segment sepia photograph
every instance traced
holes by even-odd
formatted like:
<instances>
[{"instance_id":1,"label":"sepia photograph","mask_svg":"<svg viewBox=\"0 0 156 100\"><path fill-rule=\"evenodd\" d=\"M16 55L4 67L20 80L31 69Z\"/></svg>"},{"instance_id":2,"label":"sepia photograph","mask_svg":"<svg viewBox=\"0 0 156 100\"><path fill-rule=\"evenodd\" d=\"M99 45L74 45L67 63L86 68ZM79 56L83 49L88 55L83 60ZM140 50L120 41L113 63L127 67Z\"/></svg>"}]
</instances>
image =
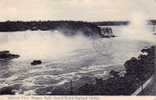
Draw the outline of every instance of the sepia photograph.
<instances>
[{"instance_id":1,"label":"sepia photograph","mask_svg":"<svg viewBox=\"0 0 156 100\"><path fill-rule=\"evenodd\" d=\"M100 96L156 96L156 77L155 73L156 69L156 17L156 0L0 0L0 96L12 95L15 96L21 95L26 96Z\"/></svg>"}]
</instances>

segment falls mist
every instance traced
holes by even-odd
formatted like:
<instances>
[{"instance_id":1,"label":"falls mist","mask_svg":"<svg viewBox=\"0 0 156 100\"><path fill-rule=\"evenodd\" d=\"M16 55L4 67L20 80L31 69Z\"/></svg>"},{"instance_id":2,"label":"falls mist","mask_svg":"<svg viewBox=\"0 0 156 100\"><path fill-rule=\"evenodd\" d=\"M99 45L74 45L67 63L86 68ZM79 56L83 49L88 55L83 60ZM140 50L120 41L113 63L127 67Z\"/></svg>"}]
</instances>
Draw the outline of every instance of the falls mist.
<instances>
[{"instance_id":1,"label":"falls mist","mask_svg":"<svg viewBox=\"0 0 156 100\"><path fill-rule=\"evenodd\" d=\"M121 35L123 38L132 40L137 41L148 42L154 44L152 43L156 43L156 39L152 33L150 29L150 27L148 21L147 22L148 17L146 16L144 15L146 14L141 14L137 13L139 14L134 14L131 16L130 23L128 26L122 29L122 35Z\"/></svg>"},{"instance_id":2,"label":"falls mist","mask_svg":"<svg viewBox=\"0 0 156 100\"><path fill-rule=\"evenodd\" d=\"M70 37L63 35L63 33L57 31L53 32L49 31L26 31L22 32L14 32L0 33L0 44L1 42L0 50L9 50L13 53L15 53L21 55L21 57L19 58L26 59L44 59L55 58L64 56L68 53L79 48L89 48L90 46L90 40L84 36L82 35L78 35Z\"/></svg>"}]
</instances>

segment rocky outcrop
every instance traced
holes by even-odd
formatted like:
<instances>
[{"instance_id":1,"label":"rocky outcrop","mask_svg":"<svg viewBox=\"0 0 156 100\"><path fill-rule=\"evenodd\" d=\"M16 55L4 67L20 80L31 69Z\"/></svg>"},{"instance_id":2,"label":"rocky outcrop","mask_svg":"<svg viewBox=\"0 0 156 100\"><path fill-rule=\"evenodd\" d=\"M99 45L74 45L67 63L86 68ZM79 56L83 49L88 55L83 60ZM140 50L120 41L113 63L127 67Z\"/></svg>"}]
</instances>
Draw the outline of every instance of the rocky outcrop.
<instances>
[{"instance_id":1,"label":"rocky outcrop","mask_svg":"<svg viewBox=\"0 0 156 100\"><path fill-rule=\"evenodd\" d=\"M14 59L20 57L20 56L15 54L11 54L10 51L0 51L0 60L9 60Z\"/></svg>"},{"instance_id":2,"label":"rocky outcrop","mask_svg":"<svg viewBox=\"0 0 156 100\"><path fill-rule=\"evenodd\" d=\"M35 61L31 62L31 65L38 65L42 64L42 61L40 60L33 60Z\"/></svg>"}]
</instances>

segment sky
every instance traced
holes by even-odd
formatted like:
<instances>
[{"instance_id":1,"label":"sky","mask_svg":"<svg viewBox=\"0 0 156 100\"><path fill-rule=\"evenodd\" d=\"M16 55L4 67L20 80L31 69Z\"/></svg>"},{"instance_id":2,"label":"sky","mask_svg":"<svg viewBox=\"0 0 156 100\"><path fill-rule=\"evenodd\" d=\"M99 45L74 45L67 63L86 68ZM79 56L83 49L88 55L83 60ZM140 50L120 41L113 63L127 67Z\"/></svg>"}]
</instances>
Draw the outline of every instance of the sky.
<instances>
[{"instance_id":1,"label":"sky","mask_svg":"<svg viewBox=\"0 0 156 100\"><path fill-rule=\"evenodd\" d=\"M0 21L13 20L22 20L26 21L35 20L73 20L92 21L98 21L117 20L127 20L133 15L138 14L145 17L154 19L156 16L155 10L156 8L156 0L0 0Z\"/></svg>"}]
</instances>

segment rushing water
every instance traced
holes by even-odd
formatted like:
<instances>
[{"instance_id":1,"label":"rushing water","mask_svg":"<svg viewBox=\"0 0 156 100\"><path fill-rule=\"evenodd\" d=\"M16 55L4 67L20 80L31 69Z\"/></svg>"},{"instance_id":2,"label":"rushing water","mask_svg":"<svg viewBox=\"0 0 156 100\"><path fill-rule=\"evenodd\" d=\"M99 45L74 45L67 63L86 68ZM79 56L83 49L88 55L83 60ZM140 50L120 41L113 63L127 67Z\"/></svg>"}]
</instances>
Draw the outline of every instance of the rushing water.
<instances>
[{"instance_id":1,"label":"rushing water","mask_svg":"<svg viewBox=\"0 0 156 100\"><path fill-rule=\"evenodd\" d=\"M89 39L87 37L79 36L71 37L67 37L58 32L54 32L27 31L23 32L16 32L0 33L0 50L9 50L13 53L20 55L20 58L11 60L12 61L6 61L0 62L0 87L13 86L17 89L19 93L26 94L35 94L35 89L40 89L44 87L56 86L61 85L72 80L77 80L85 76L106 77L111 69L120 70L124 70L123 63L127 60L134 56L137 56L142 48L149 46L149 43L144 42L135 40L135 41L130 40L120 37L120 36L115 38L95 40ZM41 65L34 66L30 65L31 61L37 59L44 61ZM116 27L115 30L115 34L119 33Z\"/></svg>"}]
</instances>

